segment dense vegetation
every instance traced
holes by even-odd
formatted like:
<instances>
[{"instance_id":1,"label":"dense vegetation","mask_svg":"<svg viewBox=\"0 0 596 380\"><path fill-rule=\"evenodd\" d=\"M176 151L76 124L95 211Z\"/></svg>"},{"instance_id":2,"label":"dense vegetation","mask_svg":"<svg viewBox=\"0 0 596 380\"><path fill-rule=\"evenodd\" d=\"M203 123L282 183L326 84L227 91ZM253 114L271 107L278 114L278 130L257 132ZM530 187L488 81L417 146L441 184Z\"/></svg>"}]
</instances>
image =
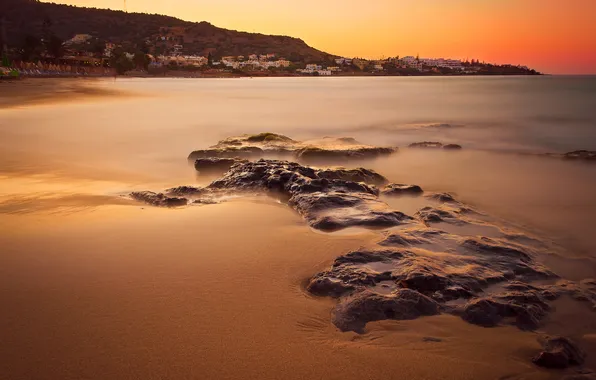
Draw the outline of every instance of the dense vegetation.
<instances>
[{"instance_id":1,"label":"dense vegetation","mask_svg":"<svg viewBox=\"0 0 596 380\"><path fill-rule=\"evenodd\" d=\"M144 41L161 41L160 37L167 33L170 42L183 43L182 53L204 55L211 53L215 56L259 54L276 53L289 59L312 62L329 60L332 56L308 46L305 42L299 39L285 36L275 36L234 31L216 27L206 22L197 23L185 21L172 17L154 14L131 13L102 9L86 8L27 0L2 0L1 15L5 17L7 28L7 42L10 48L20 48L26 44L26 39L32 36L43 38L45 20L51 20L53 36L62 40L70 39L76 34L89 34L98 39L120 44L133 44L138 47ZM167 47L156 44L158 54Z\"/></svg>"}]
</instances>

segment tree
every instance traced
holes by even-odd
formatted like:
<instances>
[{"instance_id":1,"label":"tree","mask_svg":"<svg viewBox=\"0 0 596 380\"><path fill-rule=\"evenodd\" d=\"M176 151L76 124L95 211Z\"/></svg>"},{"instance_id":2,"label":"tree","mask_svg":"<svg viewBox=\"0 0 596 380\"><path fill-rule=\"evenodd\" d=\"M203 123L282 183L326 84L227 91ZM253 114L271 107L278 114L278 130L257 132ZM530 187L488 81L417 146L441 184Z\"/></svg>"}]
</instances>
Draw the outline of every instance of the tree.
<instances>
[{"instance_id":1,"label":"tree","mask_svg":"<svg viewBox=\"0 0 596 380\"><path fill-rule=\"evenodd\" d=\"M96 58L102 58L104 54L106 45L106 42L100 39L95 39L93 42L90 50L91 50Z\"/></svg>"},{"instance_id":2,"label":"tree","mask_svg":"<svg viewBox=\"0 0 596 380\"><path fill-rule=\"evenodd\" d=\"M207 60L208 58L208 66L211 67L213 66L213 60L211 52L209 52L208 55Z\"/></svg>"},{"instance_id":3,"label":"tree","mask_svg":"<svg viewBox=\"0 0 596 380\"><path fill-rule=\"evenodd\" d=\"M62 57L64 54L63 40L54 35L51 35L48 42L47 43L47 53L53 57L54 59L58 59Z\"/></svg>"},{"instance_id":4,"label":"tree","mask_svg":"<svg viewBox=\"0 0 596 380\"><path fill-rule=\"evenodd\" d=\"M117 70L117 74L123 74L128 71L134 69L134 63L130 60L128 58L121 48L114 51L114 52L110 60L110 66Z\"/></svg>"},{"instance_id":5,"label":"tree","mask_svg":"<svg viewBox=\"0 0 596 380\"><path fill-rule=\"evenodd\" d=\"M133 62L136 67L137 68L141 68L147 71L150 61L149 57L144 53L140 51L136 53L135 54L133 58Z\"/></svg>"},{"instance_id":6,"label":"tree","mask_svg":"<svg viewBox=\"0 0 596 380\"><path fill-rule=\"evenodd\" d=\"M20 50L21 59L24 61L28 61L33 60L39 56L42 44L39 38L31 34L27 34L24 39L22 46Z\"/></svg>"}]
</instances>

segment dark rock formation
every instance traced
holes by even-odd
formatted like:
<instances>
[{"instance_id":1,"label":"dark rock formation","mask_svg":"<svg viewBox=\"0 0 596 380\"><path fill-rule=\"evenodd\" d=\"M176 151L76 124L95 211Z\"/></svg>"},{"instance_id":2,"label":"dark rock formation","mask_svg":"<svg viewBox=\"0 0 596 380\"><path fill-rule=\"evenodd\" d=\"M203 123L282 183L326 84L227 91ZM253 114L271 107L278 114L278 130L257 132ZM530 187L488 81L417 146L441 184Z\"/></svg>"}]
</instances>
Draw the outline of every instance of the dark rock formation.
<instances>
[{"instance_id":1,"label":"dark rock formation","mask_svg":"<svg viewBox=\"0 0 596 380\"><path fill-rule=\"evenodd\" d=\"M212 148L201 150L194 151L189 155L188 159L194 161L199 159L220 158L236 158L253 159L262 157L265 153L265 151L259 147L247 146L242 147L234 147L216 148Z\"/></svg>"},{"instance_id":2,"label":"dark rock formation","mask_svg":"<svg viewBox=\"0 0 596 380\"><path fill-rule=\"evenodd\" d=\"M463 223L453 211L446 209L438 207L433 207L429 206L421 209L416 213L416 216L426 223L450 222L453 223Z\"/></svg>"},{"instance_id":3,"label":"dark rock formation","mask_svg":"<svg viewBox=\"0 0 596 380\"><path fill-rule=\"evenodd\" d=\"M518 290L492 296L474 299L465 305L462 316L464 320L470 323L486 327L492 327L496 326L503 321L510 320L511 323L524 330L534 330L540 325L540 321L546 316L550 308L546 301L539 292L535 291L519 292Z\"/></svg>"},{"instance_id":4,"label":"dark rock formation","mask_svg":"<svg viewBox=\"0 0 596 380\"><path fill-rule=\"evenodd\" d=\"M223 173L230 169L234 164L247 161L236 158L200 158L195 161L194 165L196 170L200 172L209 172L207 173L219 172Z\"/></svg>"},{"instance_id":5,"label":"dark rock formation","mask_svg":"<svg viewBox=\"0 0 596 380\"><path fill-rule=\"evenodd\" d=\"M396 148L376 147L358 147L351 149L332 149L316 147L306 147L296 151L296 158L303 160L324 160L347 159L367 159L374 158L395 153L397 150Z\"/></svg>"},{"instance_id":6,"label":"dark rock formation","mask_svg":"<svg viewBox=\"0 0 596 380\"><path fill-rule=\"evenodd\" d=\"M382 194L387 195L395 196L402 195L417 195L423 193L422 187L416 185L394 184L390 184L381 190Z\"/></svg>"},{"instance_id":7,"label":"dark rock formation","mask_svg":"<svg viewBox=\"0 0 596 380\"><path fill-rule=\"evenodd\" d=\"M426 141L422 142L419 142L413 143L408 146L410 148L442 148L443 146L443 144L439 142L435 142Z\"/></svg>"},{"instance_id":8,"label":"dark rock formation","mask_svg":"<svg viewBox=\"0 0 596 380\"><path fill-rule=\"evenodd\" d=\"M172 196L185 197L189 197L201 195L205 193L205 189L191 186L179 186L179 187L167 189L165 192L166 195Z\"/></svg>"},{"instance_id":9,"label":"dark rock formation","mask_svg":"<svg viewBox=\"0 0 596 380\"><path fill-rule=\"evenodd\" d=\"M274 158L282 158L291 157L302 160L317 160L360 159L373 158L394 153L398 148L378 147L361 144L352 138L326 138L321 140L300 142L283 135L272 133L261 133L254 135L246 135L227 138L209 148L192 152L189 156L188 160L196 160L202 158L231 158L254 159L267 157Z\"/></svg>"},{"instance_id":10,"label":"dark rock formation","mask_svg":"<svg viewBox=\"0 0 596 380\"><path fill-rule=\"evenodd\" d=\"M261 133L254 135L247 136L246 141L255 143L256 142L277 142L290 143L294 143L295 141L288 137L283 135L267 132Z\"/></svg>"},{"instance_id":11,"label":"dark rock formation","mask_svg":"<svg viewBox=\"0 0 596 380\"><path fill-rule=\"evenodd\" d=\"M413 290L407 289L399 289L388 295L383 295L369 291L361 292L345 299L338 304L334 312L333 322L341 331L349 331L362 332L366 324L369 322L388 319L399 320L404 320L413 319L423 316L434 315L439 313L439 307L437 303L431 299Z\"/></svg>"},{"instance_id":12,"label":"dark rock formation","mask_svg":"<svg viewBox=\"0 0 596 380\"><path fill-rule=\"evenodd\" d=\"M575 365L583 365L586 354L573 342L567 338L563 337L547 337L540 340L544 348L545 349L531 360L536 364L541 367L563 369Z\"/></svg>"},{"instance_id":13,"label":"dark rock formation","mask_svg":"<svg viewBox=\"0 0 596 380\"><path fill-rule=\"evenodd\" d=\"M362 182L375 185L381 185L387 182L386 178L373 170L362 168L352 169L338 168L336 169L319 170L317 174L319 178L331 180L340 180L356 182Z\"/></svg>"},{"instance_id":14,"label":"dark rock formation","mask_svg":"<svg viewBox=\"0 0 596 380\"><path fill-rule=\"evenodd\" d=\"M146 203L153 206L162 207L175 207L184 206L188 204L188 200L186 198L174 197L169 197L162 193L156 193L148 191L142 191L140 192L135 192L131 193L131 197L136 200L142 202Z\"/></svg>"},{"instance_id":15,"label":"dark rock formation","mask_svg":"<svg viewBox=\"0 0 596 380\"><path fill-rule=\"evenodd\" d=\"M579 150L577 151L569 152L564 154L562 158L572 160L577 160L596 161L596 151Z\"/></svg>"},{"instance_id":16,"label":"dark rock formation","mask_svg":"<svg viewBox=\"0 0 596 380\"><path fill-rule=\"evenodd\" d=\"M267 191L285 200L301 214L302 214L311 226L320 230L331 231L353 226L380 227L393 226L408 222L411 218L400 212L389 210L387 205L377 198L378 190L364 183L340 179L338 178L355 177L359 179L380 180L376 173L362 170L348 171L340 168L336 173L329 169L321 171L292 162L272 160L260 160L256 162L247 162L236 164L221 178L207 187L212 190Z\"/></svg>"},{"instance_id":17,"label":"dark rock formation","mask_svg":"<svg viewBox=\"0 0 596 380\"><path fill-rule=\"evenodd\" d=\"M451 194L447 193L435 193L427 195L428 198L442 203L457 203L457 202Z\"/></svg>"},{"instance_id":18,"label":"dark rock formation","mask_svg":"<svg viewBox=\"0 0 596 380\"><path fill-rule=\"evenodd\" d=\"M461 150L462 148L462 146L457 144L448 144L443 146L443 149L450 150Z\"/></svg>"}]
</instances>

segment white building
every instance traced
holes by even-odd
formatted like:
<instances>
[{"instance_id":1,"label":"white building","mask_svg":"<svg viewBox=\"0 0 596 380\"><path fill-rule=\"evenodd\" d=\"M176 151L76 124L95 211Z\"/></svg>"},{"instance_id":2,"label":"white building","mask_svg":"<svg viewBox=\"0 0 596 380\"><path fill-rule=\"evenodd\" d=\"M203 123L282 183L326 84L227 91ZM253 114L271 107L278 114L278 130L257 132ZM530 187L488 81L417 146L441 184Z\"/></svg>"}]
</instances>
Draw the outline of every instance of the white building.
<instances>
[{"instance_id":1,"label":"white building","mask_svg":"<svg viewBox=\"0 0 596 380\"><path fill-rule=\"evenodd\" d=\"M79 44L84 43L88 41L92 38L92 36L88 34L76 34L74 37L69 40L65 42L65 45L70 46L68 45Z\"/></svg>"}]
</instances>

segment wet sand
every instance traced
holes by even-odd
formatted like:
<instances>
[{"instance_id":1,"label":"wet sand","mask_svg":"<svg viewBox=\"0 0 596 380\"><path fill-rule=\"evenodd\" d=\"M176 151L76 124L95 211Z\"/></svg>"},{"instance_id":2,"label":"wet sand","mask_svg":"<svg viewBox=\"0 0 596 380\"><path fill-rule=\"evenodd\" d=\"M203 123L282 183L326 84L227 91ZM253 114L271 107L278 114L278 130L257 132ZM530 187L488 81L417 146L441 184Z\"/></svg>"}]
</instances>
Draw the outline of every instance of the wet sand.
<instances>
[{"instance_id":1,"label":"wet sand","mask_svg":"<svg viewBox=\"0 0 596 380\"><path fill-rule=\"evenodd\" d=\"M311 117L288 117L288 109L297 107L267 94L234 93L231 99L224 96L240 80L219 85L206 80L199 83L179 81L178 93L167 87L159 97L64 96L65 102L47 103L37 90L21 88L25 106L0 109L0 332L0 379L182 379L301 378L512 379L559 379L564 372L543 370L529 361L540 349L536 334L511 327L481 328L447 314L408 321L387 321L368 323L365 334L342 333L330 322L335 300L310 296L303 287L311 276L329 267L337 256L379 240L378 233L355 228L331 234L314 231L290 208L263 198L170 210L147 207L122 196L136 190L159 190L183 184L205 184L214 178L200 177L186 162L186 154L241 131L256 132L288 128L295 131L307 121L311 130L299 132L308 137L323 137ZM393 158L349 164L374 168L393 181L418 184L431 191L454 191L459 199L565 247L565 256L538 258L555 271L574 281L595 275L591 227L595 218L594 167L466 149L455 154L403 150ZM540 331L561 334L576 339L588 354L587 368L596 368L595 318L589 306L561 298ZM118 81L117 90L139 92L161 82ZM420 206L415 199L387 200L391 207L413 214ZM42 93L69 81L50 80ZM196 101L194 91L211 98ZM283 103L284 112L271 111ZM235 108L247 101L247 109ZM318 117L326 121L328 110Z\"/></svg>"},{"instance_id":2,"label":"wet sand","mask_svg":"<svg viewBox=\"0 0 596 380\"><path fill-rule=\"evenodd\" d=\"M0 82L0 109L29 106L43 104L48 104L72 101L88 101L100 97L105 97L124 96L123 92L110 88L104 85L110 81L106 79L86 78L28 78L20 80Z\"/></svg>"},{"instance_id":3,"label":"wet sand","mask_svg":"<svg viewBox=\"0 0 596 380\"><path fill-rule=\"evenodd\" d=\"M525 333L511 327L488 329L470 325L455 317L445 315L401 322L387 321L369 324L366 334L340 333L328 320L333 301L309 297L302 289L303 281L341 253L370 241L375 234L335 235L317 233L303 225L302 219L282 206L269 203L233 202L225 204L177 210L122 206L110 206L58 218L52 214L0 217L2 255L0 269L3 335L1 372L11 379L127 379L138 378L151 379L328 378L332 379L396 377L415 379L436 378L437 374L446 379L553 378L552 373L535 367L527 359L540 349L534 333Z\"/></svg>"}]
</instances>

